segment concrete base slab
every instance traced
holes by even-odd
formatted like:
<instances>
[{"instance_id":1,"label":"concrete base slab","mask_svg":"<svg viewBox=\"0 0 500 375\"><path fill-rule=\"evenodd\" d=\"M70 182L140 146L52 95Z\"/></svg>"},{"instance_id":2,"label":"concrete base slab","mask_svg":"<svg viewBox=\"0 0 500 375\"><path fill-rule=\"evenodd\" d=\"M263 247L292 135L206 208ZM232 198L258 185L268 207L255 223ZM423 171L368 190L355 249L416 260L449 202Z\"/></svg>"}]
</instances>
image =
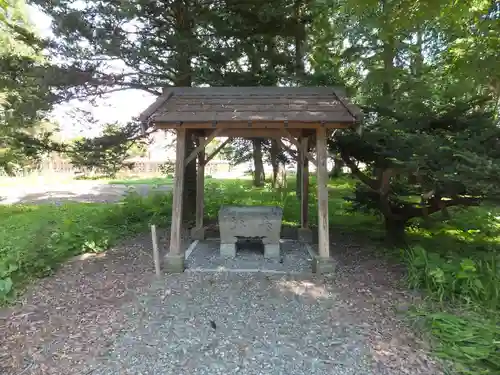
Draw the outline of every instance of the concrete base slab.
<instances>
[{"instance_id":1,"label":"concrete base slab","mask_svg":"<svg viewBox=\"0 0 500 375\"><path fill-rule=\"evenodd\" d=\"M220 246L220 256L224 258L235 258L236 256L236 244L227 244L221 243Z\"/></svg>"},{"instance_id":2,"label":"concrete base slab","mask_svg":"<svg viewBox=\"0 0 500 375\"><path fill-rule=\"evenodd\" d=\"M180 273L184 272L185 268L185 258L184 254L167 254L165 257L164 268L167 273Z\"/></svg>"},{"instance_id":3,"label":"concrete base slab","mask_svg":"<svg viewBox=\"0 0 500 375\"><path fill-rule=\"evenodd\" d=\"M322 274L334 274L336 269L337 263L334 259L329 257L327 259L326 257L314 256L312 260L312 271L313 273Z\"/></svg>"},{"instance_id":4,"label":"concrete base slab","mask_svg":"<svg viewBox=\"0 0 500 375\"><path fill-rule=\"evenodd\" d=\"M277 244L265 244L264 247L264 256L266 259L273 258L279 258L280 256L280 247L279 243Z\"/></svg>"},{"instance_id":5,"label":"concrete base slab","mask_svg":"<svg viewBox=\"0 0 500 375\"><path fill-rule=\"evenodd\" d=\"M205 228L203 227L195 227L191 229L191 238L194 240L204 240L205 238Z\"/></svg>"},{"instance_id":6,"label":"concrete base slab","mask_svg":"<svg viewBox=\"0 0 500 375\"><path fill-rule=\"evenodd\" d=\"M313 242L313 234L310 228L299 228L298 231L297 236L298 234L298 241L305 243L309 243L309 244Z\"/></svg>"}]
</instances>

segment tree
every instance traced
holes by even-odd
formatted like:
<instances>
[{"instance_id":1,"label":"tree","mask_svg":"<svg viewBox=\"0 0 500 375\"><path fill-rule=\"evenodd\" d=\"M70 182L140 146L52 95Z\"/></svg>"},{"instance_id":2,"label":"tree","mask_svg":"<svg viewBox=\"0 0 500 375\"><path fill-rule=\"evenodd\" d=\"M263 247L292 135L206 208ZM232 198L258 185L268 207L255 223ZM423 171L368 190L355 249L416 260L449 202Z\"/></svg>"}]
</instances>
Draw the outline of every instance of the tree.
<instances>
[{"instance_id":1,"label":"tree","mask_svg":"<svg viewBox=\"0 0 500 375\"><path fill-rule=\"evenodd\" d=\"M124 167L129 167L133 166L125 161L129 156L130 148L134 146L134 142L127 138L123 138L124 130L120 128L117 124L107 124L104 128L102 136L97 138L81 138L74 140L67 150L67 154L70 159L72 165L82 172L99 173L107 177L115 177L117 173Z\"/></svg>"},{"instance_id":2,"label":"tree","mask_svg":"<svg viewBox=\"0 0 500 375\"><path fill-rule=\"evenodd\" d=\"M48 66L42 54L44 44L32 31L32 27L27 21L24 10L24 2L16 0L3 0L0 4L0 169L9 174L13 174L17 171L27 167L35 167L46 149L35 146L40 143L47 143L51 137L51 131L44 131L43 117L51 108L54 97L44 81L43 70Z\"/></svg>"},{"instance_id":3,"label":"tree","mask_svg":"<svg viewBox=\"0 0 500 375\"><path fill-rule=\"evenodd\" d=\"M371 126L371 130L360 137L356 134L338 135L336 144L343 160L360 182L357 187L354 198L350 198L354 208L382 213L384 218L389 241L394 245L404 243L405 228L412 219L419 217L425 218L434 213L444 211L453 206L466 206L477 205L486 200L497 200L500 196L500 130L494 118L492 99L480 97L452 102L443 100L417 112L410 112L409 108L392 111L379 107L374 114L378 118ZM355 165L354 160L366 163L370 168L363 172Z\"/></svg>"},{"instance_id":4,"label":"tree","mask_svg":"<svg viewBox=\"0 0 500 375\"><path fill-rule=\"evenodd\" d=\"M157 2L143 0L126 4L122 2L93 0L83 3L73 0L35 0L54 20L54 33L58 41L51 44L51 54L63 61L53 79L53 83L62 99L90 98L118 90L131 88L145 90L156 95L160 94L162 86L221 85L274 85L294 71L293 59L290 55L288 47L294 43L297 35L296 28L303 27L296 17L289 17L299 2L288 0L258 1L247 3L229 0L217 2L174 0L164 0ZM193 214L196 191L196 166L191 162L186 168L184 199L184 212L188 221ZM195 147L197 139L194 133L188 132L185 152L189 154ZM125 67L117 70L116 65Z\"/></svg>"},{"instance_id":5,"label":"tree","mask_svg":"<svg viewBox=\"0 0 500 375\"><path fill-rule=\"evenodd\" d=\"M381 0L365 2L354 0L328 0L316 3L313 29L309 36L311 65L317 77L330 77L344 83L355 100L362 105L366 113L363 136L336 132L337 137L330 142L332 154L341 151L342 159L360 181L355 196L350 198L354 208L373 210L385 216L389 237L399 243L404 236L404 228L412 218L444 210L448 205L473 204L496 195L482 176L495 177L491 169L483 170L496 156L484 152L481 137L495 137L495 103L499 103L496 90L499 34L498 13L490 1L474 0L462 1L459 5L446 1L424 2ZM432 123L450 123L448 129L434 129ZM363 172L357 167L356 162L366 163L369 169ZM468 164L458 156L465 155L475 163ZM487 95L494 100L473 100ZM478 130L478 123L485 127L484 134Z\"/></svg>"}]
</instances>

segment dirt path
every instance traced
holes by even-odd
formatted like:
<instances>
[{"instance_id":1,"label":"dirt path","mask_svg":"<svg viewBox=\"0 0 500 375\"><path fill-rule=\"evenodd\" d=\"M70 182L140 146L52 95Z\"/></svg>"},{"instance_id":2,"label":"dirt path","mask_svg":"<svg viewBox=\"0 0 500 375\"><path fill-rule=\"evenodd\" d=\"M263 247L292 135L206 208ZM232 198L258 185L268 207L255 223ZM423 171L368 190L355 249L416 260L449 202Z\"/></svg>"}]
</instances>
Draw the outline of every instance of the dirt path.
<instances>
[{"instance_id":1,"label":"dirt path","mask_svg":"<svg viewBox=\"0 0 500 375\"><path fill-rule=\"evenodd\" d=\"M21 186L14 188L4 188L0 189L0 204L27 203L49 203L69 201L84 202L115 202L121 199L129 190L135 191L142 195L147 195L153 190L171 191L171 187L166 185L158 187L140 184L127 185L111 184L101 181L76 181L59 185L55 184L52 185L48 184L29 186Z\"/></svg>"},{"instance_id":2,"label":"dirt path","mask_svg":"<svg viewBox=\"0 0 500 375\"><path fill-rule=\"evenodd\" d=\"M160 281L154 278L150 252L151 244L147 236L123 244L101 256L67 263L55 276L42 280L28 292L20 305L0 312L0 362L0 373L16 375L26 369L26 374L90 374L94 375L127 374L280 374L295 375L310 374L361 375L440 374L422 350L422 346L402 323L396 312L412 301L412 296L399 287L400 270L373 258L367 248L354 245L350 239L336 239L332 246L341 265L338 274L332 279L310 275L294 276L257 274L185 272L181 275L169 275Z\"/></svg>"}]
</instances>

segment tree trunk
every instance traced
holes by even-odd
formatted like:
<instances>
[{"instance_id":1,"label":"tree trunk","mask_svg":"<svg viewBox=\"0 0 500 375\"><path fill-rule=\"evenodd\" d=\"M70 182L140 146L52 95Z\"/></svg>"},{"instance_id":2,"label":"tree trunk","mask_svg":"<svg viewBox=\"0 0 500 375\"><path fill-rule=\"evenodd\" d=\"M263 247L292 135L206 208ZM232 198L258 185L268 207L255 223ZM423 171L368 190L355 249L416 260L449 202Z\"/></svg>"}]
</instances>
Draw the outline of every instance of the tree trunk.
<instances>
[{"instance_id":1,"label":"tree trunk","mask_svg":"<svg viewBox=\"0 0 500 375\"><path fill-rule=\"evenodd\" d=\"M274 188L278 188L277 182L279 170L279 160L278 162L279 147L277 141L274 139L271 140L270 156L270 160L272 167L273 176L272 177L272 183Z\"/></svg>"},{"instance_id":2,"label":"tree trunk","mask_svg":"<svg viewBox=\"0 0 500 375\"><path fill-rule=\"evenodd\" d=\"M254 172L254 187L263 187L265 179L263 163L262 156L262 139L258 138L252 139L253 150Z\"/></svg>"},{"instance_id":3,"label":"tree trunk","mask_svg":"<svg viewBox=\"0 0 500 375\"><path fill-rule=\"evenodd\" d=\"M398 220L392 219L385 217L386 242L388 246L395 247L400 247L406 245L406 234L405 230L407 225L407 220Z\"/></svg>"},{"instance_id":4,"label":"tree trunk","mask_svg":"<svg viewBox=\"0 0 500 375\"><path fill-rule=\"evenodd\" d=\"M296 188L295 186L296 192L296 196L299 201L301 201L302 183L302 177L303 169L301 160L300 156L299 152L296 164L297 165L296 170Z\"/></svg>"},{"instance_id":5,"label":"tree trunk","mask_svg":"<svg viewBox=\"0 0 500 375\"><path fill-rule=\"evenodd\" d=\"M185 168L185 173L183 197L183 221L186 223L192 223L195 218L196 204L197 186L196 182L197 176L196 159L187 164ZM194 131L188 129L186 132L186 143L185 154L187 158L196 147L196 141L194 135Z\"/></svg>"},{"instance_id":6,"label":"tree trunk","mask_svg":"<svg viewBox=\"0 0 500 375\"><path fill-rule=\"evenodd\" d=\"M305 24L302 19L303 17L303 8L305 5L303 0L295 0L294 5L294 15L293 15L295 23L295 36L294 40L295 48L295 72L297 80L297 85L300 85L299 82L303 81L305 77L305 67L304 60L306 45L306 31Z\"/></svg>"},{"instance_id":7,"label":"tree trunk","mask_svg":"<svg viewBox=\"0 0 500 375\"><path fill-rule=\"evenodd\" d=\"M392 99L394 75L394 59L396 55L394 32L393 31L391 25L392 10L391 5L388 0L383 0L381 1L383 16L385 20L381 38L383 43L382 55L384 75L383 74L382 92L382 96L384 100L384 104L388 105L392 104Z\"/></svg>"},{"instance_id":8,"label":"tree trunk","mask_svg":"<svg viewBox=\"0 0 500 375\"><path fill-rule=\"evenodd\" d=\"M412 67L413 75L417 78L421 78L424 64L423 51L423 33L420 26L418 25L416 35L416 41L414 55L412 61Z\"/></svg>"},{"instance_id":9,"label":"tree trunk","mask_svg":"<svg viewBox=\"0 0 500 375\"><path fill-rule=\"evenodd\" d=\"M330 173L330 175L332 178L336 178L341 176L342 174L342 168L344 167L344 163L342 159L337 156L334 156L334 165Z\"/></svg>"},{"instance_id":10,"label":"tree trunk","mask_svg":"<svg viewBox=\"0 0 500 375\"><path fill-rule=\"evenodd\" d=\"M176 1L173 5L172 9L175 20L175 31L176 35L186 41L186 46L174 56L176 75L173 82L175 86L188 87L192 85L192 62L193 52L190 47L190 42L194 40L193 31L193 24L190 10L183 1ZM195 216L196 196L196 162L192 161L185 169L185 173L183 194L183 221L186 223L192 222ZM192 130L186 131L186 141L185 156L187 157L195 147L196 138Z\"/></svg>"}]
</instances>

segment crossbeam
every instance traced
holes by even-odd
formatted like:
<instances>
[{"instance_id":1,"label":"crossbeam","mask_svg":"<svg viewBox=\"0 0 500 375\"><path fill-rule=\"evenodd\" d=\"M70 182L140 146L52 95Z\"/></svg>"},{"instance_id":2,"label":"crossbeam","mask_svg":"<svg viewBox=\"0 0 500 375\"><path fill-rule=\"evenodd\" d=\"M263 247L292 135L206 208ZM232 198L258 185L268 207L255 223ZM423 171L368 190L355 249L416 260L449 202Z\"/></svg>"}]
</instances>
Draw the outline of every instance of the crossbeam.
<instances>
[{"instance_id":1,"label":"crossbeam","mask_svg":"<svg viewBox=\"0 0 500 375\"><path fill-rule=\"evenodd\" d=\"M200 143L191 153L185 160L185 166L187 166L190 162L194 160L200 151L204 150L206 146L207 145L216 137L226 129L223 128L217 128L206 138L200 138Z\"/></svg>"},{"instance_id":2,"label":"crossbeam","mask_svg":"<svg viewBox=\"0 0 500 375\"><path fill-rule=\"evenodd\" d=\"M282 128L282 132L287 139L293 144L294 144L298 151L299 150L301 149L301 145L299 144L298 140L293 137L288 130ZM317 162L312 153L306 150L305 149L304 154L311 163L316 167L318 166Z\"/></svg>"},{"instance_id":3,"label":"crossbeam","mask_svg":"<svg viewBox=\"0 0 500 375\"><path fill-rule=\"evenodd\" d=\"M212 153L205 158L204 163L205 165L211 161L231 140L232 142L232 138L228 138L217 147Z\"/></svg>"}]
</instances>

